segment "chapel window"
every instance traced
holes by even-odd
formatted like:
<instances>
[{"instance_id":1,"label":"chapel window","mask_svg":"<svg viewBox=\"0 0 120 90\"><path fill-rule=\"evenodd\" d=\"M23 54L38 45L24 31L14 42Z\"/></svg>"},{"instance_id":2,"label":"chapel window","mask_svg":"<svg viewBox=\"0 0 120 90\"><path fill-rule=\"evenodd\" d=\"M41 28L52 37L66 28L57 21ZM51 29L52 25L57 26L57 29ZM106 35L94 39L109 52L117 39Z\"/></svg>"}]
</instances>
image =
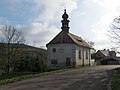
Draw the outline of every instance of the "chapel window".
<instances>
[{"instance_id":1,"label":"chapel window","mask_svg":"<svg viewBox=\"0 0 120 90\"><path fill-rule=\"evenodd\" d=\"M80 60L81 58L81 50L79 50L79 56L78 54Z\"/></svg>"},{"instance_id":2,"label":"chapel window","mask_svg":"<svg viewBox=\"0 0 120 90\"><path fill-rule=\"evenodd\" d=\"M57 62L58 64L57 59L52 59L51 62L51 64L57 64Z\"/></svg>"}]
</instances>

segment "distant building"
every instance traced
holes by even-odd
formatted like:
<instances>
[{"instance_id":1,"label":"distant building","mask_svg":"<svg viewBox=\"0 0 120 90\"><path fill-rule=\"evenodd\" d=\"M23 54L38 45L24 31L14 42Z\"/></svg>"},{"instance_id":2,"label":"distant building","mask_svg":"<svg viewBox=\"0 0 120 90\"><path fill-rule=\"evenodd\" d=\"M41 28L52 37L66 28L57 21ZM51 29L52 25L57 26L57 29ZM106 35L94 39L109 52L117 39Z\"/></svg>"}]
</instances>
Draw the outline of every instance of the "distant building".
<instances>
[{"instance_id":1,"label":"distant building","mask_svg":"<svg viewBox=\"0 0 120 90\"><path fill-rule=\"evenodd\" d=\"M110 51L105 49L103 50L99 50L95 53L94 57L95 55L95 60L97 63L98 64L119 64L119 62L116 56L116 52L114 51Z\"/></svg>"},{"instance_id":2,"label":"distant building","mask_svg":"<svg viewBox=\"0 0 120 90\"><path fill-rule=\"evenodd\" d=\"M98 59L102 59L106 57L116 57L116 52L114 51L110 51L105 49L103 50L98 50L95 55L96 58Z\"/></svg>"},{"instance_id":3,"label":"distant building","mask_svg":"<svg viewBox=\"0 0 120 90\"><path fill-rule=\"evenodd\" d=\"M85 42L82 38L71 33L69 33L69 23L70 21L68 19L68 15L65 10L63 15L62 16L63 20L61 21L62 23L62 28L61 26L62 31L56 36L47 44L46 43L48 54L47 59L48 57L48 68L51 69L58 69L62 68L75 67L79 66L90 65L91 59L90 50L91 48L89 44Z\"/></svg>"}]
</instances>

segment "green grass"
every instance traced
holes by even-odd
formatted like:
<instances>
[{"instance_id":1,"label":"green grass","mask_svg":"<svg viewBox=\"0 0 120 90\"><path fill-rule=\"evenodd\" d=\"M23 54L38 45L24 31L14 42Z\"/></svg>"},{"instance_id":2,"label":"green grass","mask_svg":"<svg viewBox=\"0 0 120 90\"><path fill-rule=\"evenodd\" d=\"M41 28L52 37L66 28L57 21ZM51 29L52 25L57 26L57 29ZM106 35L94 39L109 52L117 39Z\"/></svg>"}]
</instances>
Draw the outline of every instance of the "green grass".
<instances>
[{"instance_id":1,"label":"green grass","mask_svg":"<svg viewBox=\"0 0 120 90\"><path fill-rule=\"evenodd\" d=\"M37 72L38 73L34 72L18 72L20 73L16 73L7 75L0 75L0 85L2 85L6 84L11 83L22 80L29 78L39 73Z\"/></svg>"},{"instance_id":2,"label":"green grass","mask_svg":"<svg viewBox=\"0 0 120 90\"><path fill-rule=\"evenodd\" d=\"M1 75L0 77L0 81L6 79L10 79L16 77L25 76L26 75L33 74L33 75L37 73L33 72L18 72L20 73L16 73L7 75Z\"/></svg>"},{"instance_id":3,"label":"green grass","mask_svg":"<svg viewBox=\"0 0 120 90\"><path fill-rule=\"evenodd\" d=\"M120 90L120 68L117 68L116 71L116 73L112 81L112 90Z\"/></svg>"}]
</instances>

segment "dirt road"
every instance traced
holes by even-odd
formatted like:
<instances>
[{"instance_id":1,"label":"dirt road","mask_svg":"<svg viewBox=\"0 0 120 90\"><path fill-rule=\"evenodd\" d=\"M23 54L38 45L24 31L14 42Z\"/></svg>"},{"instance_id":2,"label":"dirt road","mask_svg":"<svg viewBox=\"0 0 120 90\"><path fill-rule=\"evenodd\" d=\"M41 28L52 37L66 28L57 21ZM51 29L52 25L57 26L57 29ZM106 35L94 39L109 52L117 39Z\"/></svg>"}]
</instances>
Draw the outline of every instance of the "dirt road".
<instances>
[{"instance_id":1,"label":"dirt road","mask_svg":"<svg viewBox=\"0 0 120 90\"><path fill-rule=\"evenodd\" d=\"M29 79L21 81L18 81L18 82L7 85L0 86L0 90L107 90L107 85L109 80L113 73L113 70L112 69L119 67L120 67L120 66L117 66L112 65L108 66L102 66L90 67L77 70L72 70L64 72L51 75L44 76L36 78Z\"/></svg>"}]
</instances>

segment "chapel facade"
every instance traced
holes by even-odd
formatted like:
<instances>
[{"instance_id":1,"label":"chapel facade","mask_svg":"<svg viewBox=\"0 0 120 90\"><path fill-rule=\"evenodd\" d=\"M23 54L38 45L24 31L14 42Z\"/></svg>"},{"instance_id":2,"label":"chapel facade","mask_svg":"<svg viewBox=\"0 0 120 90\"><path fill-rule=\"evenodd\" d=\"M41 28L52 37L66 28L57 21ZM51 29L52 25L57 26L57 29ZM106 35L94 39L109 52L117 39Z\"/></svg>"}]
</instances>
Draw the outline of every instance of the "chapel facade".
<instances>
[{"instance_id":1,"label":"chapel facade","mask_svg":"<svg viewBox=\"0 0 120 90\"><path fill-rule=\"evenodd\" d=\"M68 15L66 12L66 8L64 11L64 14L62 16L63 20L61 21L62 23L61 32L53 38L50 42L46 44L47 50L47 57L48 65L48 69L55 69L68 68L82 66L86 65L90 65L91 58L90 49L91 49L90 45L86 42L80 37L69 32L69 23L70 21L68 19L69 16Z\"/></svg>"}]
</instances>

